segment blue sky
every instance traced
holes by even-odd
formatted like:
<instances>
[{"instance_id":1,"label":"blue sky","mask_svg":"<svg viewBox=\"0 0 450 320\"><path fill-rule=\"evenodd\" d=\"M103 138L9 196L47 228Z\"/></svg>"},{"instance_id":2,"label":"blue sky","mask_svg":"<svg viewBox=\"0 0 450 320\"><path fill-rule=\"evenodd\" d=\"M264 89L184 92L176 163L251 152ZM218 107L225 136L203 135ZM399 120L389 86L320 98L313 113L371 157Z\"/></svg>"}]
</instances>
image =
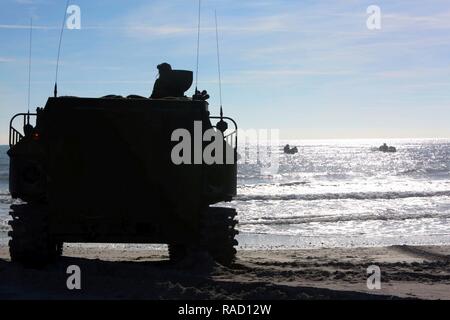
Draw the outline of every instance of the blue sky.
<instances>
[{"instance_id":1,"label":"blue sky","mask_svg":"<svg viewBox=\"0 0 450 320\"><path fill-rule=\"evenodd\" d=\"M450 4L448 0L369 1L343 0L306 1L278 0L203 0L199 86L211 93L211 111L218 113L218 89L214 19L214 10L218 11L223 82L223 102L226 114L233 116L243 128L279 128L283 138L363 138L450 137ZM66 30L64 35L59 78L59 94L67 95L97 97L109 94L130 94L149 95L156 75L156 64L167 61L175 68L195 70L196 50L197 0L73 0L81 9L81 30ZM34 33L31 103L33 108L44 105L48 96L52 95L59 33L66 0L0 0L0 143L6 142L8 122L12 114L27 110L29 19L33 17L35 26ZM382 13L382 30L367 30L367 7L372 4L380 6Z\"/></svg>"}]
</instances>

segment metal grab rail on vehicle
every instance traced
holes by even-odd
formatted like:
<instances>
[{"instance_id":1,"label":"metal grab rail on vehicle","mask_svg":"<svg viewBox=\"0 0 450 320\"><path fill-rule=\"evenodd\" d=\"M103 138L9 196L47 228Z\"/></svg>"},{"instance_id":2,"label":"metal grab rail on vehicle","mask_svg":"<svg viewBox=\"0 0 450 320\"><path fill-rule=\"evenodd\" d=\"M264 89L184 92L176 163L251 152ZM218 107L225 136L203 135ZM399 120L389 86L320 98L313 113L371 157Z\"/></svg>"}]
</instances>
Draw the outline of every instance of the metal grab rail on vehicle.
<instances>
[{"instance_id":1,"label":"metal grab rail on vehicle","mask_svg":"<svg viewBox=\"0 0 450 320\"><path fill-rule=\"evenodd\" d=\"M29 123L30 117L37 117L37 113L21 113L17 114L12 118L10 122L9 135L9 146L12 147L22 140L25 136L18 130L13 126L15 119L21 116L23 117L23 125L25 128L25 125Z\"/></svg>"},{"instance_id":2,"label":"metal grab rail on vehicle","mask_svg":"<svg viewBox=\"0 0 450 320\"><path fill-rule=\"evenodd\" d=\"M238 128L237 123L231 118L227 117L211 116L210 119L227 120L231 121L233 124L235 128L233 131L224 136L225 141L236 151L237 151ZM215 124L213 127L216 128Z\"/></svg>"}]
</instances>

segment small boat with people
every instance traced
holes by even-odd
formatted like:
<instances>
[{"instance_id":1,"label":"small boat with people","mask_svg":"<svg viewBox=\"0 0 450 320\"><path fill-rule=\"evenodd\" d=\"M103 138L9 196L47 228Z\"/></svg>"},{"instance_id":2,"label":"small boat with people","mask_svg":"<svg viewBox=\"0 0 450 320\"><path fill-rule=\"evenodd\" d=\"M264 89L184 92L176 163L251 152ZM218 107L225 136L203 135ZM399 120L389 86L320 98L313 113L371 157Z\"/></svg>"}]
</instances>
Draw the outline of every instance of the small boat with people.
<instances>
[{"instance_id":1,"label":"small boat with people","mask_svg":"<svg viewBox=\"0 0 450 320\"><path fill-rule=\"evenodd\" d=\"M393 153L397 152L397 149L395 147L391 146L389 146L385 143L379 147L378 150L382 152Z\"/></svg>"},{"instance_id":2,"label":"small boat with people","mask_svg":"<svg viewBox=\"0 0 450 320\"><path fill-rule=\"evenodd\" d=\"M284 146L284 150L283 148L285 154L294 154L298 153L298 148L296 147L291 148L289 144L286 144L288 145Z\"/></svg>"}]
</instances>

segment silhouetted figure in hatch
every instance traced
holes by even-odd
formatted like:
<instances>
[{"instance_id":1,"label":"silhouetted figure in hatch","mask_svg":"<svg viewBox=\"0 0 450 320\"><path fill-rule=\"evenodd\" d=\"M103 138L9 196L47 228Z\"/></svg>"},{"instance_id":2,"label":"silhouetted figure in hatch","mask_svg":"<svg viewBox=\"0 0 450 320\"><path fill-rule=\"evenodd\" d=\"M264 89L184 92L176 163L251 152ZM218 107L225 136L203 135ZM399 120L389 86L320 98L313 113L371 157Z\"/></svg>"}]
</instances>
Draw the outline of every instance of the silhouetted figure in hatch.
<instances>
[{"instance_id":1,"label":"silhouetted figure in hatch","mask_svg":"<svg viewBox=\"0 0 450 320\"><path fill-rule=\"evenodd\" d=\"M156 99L171 96L170 87L170 74L172 70L172 68L170 64L166 63L163 63L157 66L159 73L159 77L155 82L153 90L151 97Z\"/></svg>"},{"instance_id":2,"label":"silhouetted figure in hatch","mask_svg":"<svg viewBox=\"0 0 450 320\"><path fill-rule=\"evenodd\" d=\"M155 82L152 94L150 98L157 99L172 97L178 98L185 97L185 92L189 89L192 84L193 80L193 72L184 70L173 70L170 64L166 63L162 63L157 67L159 71L159 77Z\"/></svg>"},{"instance_id":3,"label":"silhouetted figure in hatch","mask_svg":"<svg viewBox=\"0 0 450 320\"><path fill-rule=\"evenodd\" d=\"M173 71L171 65L167 63L163 63L157 66L159 73L159 78L155 82L151 98L157 99L169 97L176 97L183 96L184 92L179 92L173 82Z\"/></svg>"}]
</instances>

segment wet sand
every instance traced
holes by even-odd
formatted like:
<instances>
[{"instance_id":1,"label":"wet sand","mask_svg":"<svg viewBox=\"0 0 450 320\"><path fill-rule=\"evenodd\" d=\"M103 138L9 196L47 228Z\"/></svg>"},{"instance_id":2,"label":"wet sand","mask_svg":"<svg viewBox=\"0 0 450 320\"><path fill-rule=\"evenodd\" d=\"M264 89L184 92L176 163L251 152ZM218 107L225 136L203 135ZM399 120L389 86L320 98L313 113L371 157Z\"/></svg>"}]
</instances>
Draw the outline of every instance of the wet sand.
<instances>
[{"instance_id":1,"label":"wet sand","mask_svg":"<svg viewBox=\"0 0 450 320\"><path fill-rule=\"evenodd\" d=\"M73 246L65 246L64 256L59 262L41 270L30 270L10 262L7 245L0 245L0 299L192 299L196 300L219 299L389 299L405 298L426 299L450 299L450 246L398 246L378 248L279 250L243 250L238 253L238 258L234 266L227 268L215 264L206 256L201 264L189 259L178 265L173 265L168 262L167 252L163 250L134 250ZM80 266L82 274L82 289L78 291L69 291L66 286L68 265ZM367 268L372 264L381 268L381 290L368 290L367 285Z\"/></svg>"}]
</instances>

